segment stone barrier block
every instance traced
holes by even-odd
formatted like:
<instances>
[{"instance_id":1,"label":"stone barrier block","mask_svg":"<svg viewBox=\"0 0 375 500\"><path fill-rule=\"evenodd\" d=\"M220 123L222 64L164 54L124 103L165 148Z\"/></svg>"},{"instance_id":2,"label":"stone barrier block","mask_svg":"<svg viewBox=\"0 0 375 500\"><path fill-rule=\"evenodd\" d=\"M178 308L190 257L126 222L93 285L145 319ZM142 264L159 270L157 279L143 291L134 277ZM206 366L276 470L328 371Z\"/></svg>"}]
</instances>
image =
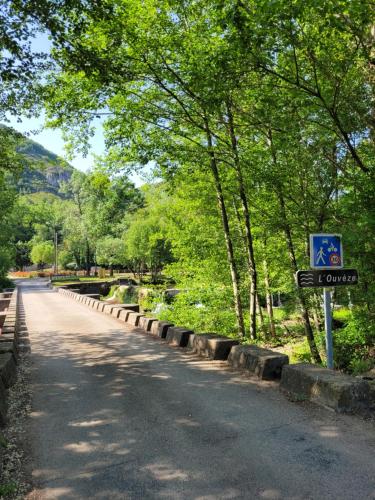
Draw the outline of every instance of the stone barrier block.
<instances>
[{"instance_id":1,"label":"stone barrier block","mask_svg":"<svg viewBox=\"0 0 375 500\"><path fill-rule=\"evenodd\" d=\"M13 385L16 379L16 364L15 359L12 353L5 353L0 355L0 377L5 387L8 388Z\"/></svg>"},{"instance_id":2,"label":"stone barrier block","mask_svg":"<svg viewBox=\"0 0 375 500\"><path fill-rule=\"evenodd\" d=\"M123 309L119 312L118 319L123 320L121 321L127 322L128 318L128 317L132 312L131 310Z\"/></svg>"},{"instance_id":3,"label":"stone barrier block","mask_svg":"<svg viewBox=\"0 0 375 500\"><path fill-rule=\"evenodd\" d=\"M195 335L192 348L194 352L201 356L207 357L211 359L218 360L226 360L228 357L232 347L237 345L240 343L238 341L226 337L218 336L214 334L203 334L201 335Z\"/></svg>"},{"instance_id":4,"label":"stone barrier block","mask_svg":"<svg viewBox=\"0 0 375 500\"><path fill-rule=\"evenodd\" d=\"M103 308L103 312L107 314L111 314L113 306L112 304L105 304Z\"/></svg>"},{"instance_id":5,"label":"stone barrier block","mask_svg":"<svg viewBox=\"0 0 375 500\"><path fill-rule=\"evenodd\" d=\"M5 342L14 342L15 338L15 335L14 330L12 331L9 330L7 333L4 333L4 330L0 336L0 343Z\"/></svg>"},{"instance_id":6,"label":"stone barrier block","mask_svg":"<svg viewBox=\"0 0 375 500\"><path fill-rule=\"evenodd\" d=\"M238 345L232 347L228 359L228 364L234 368L242 369L256 375L261 379L266 380L271 380L280 378L283 367L289 363L289 359L287 355L275 352L271 350L252 345L246 345L244 346Z\"/></svg>"},{"instance_id":7,"label":"stone barrier block","mask_svg":"<svg viewBox=\"0 0 375 500\"><path fill-rule=\"evenodd\" d=\"M105 307L107 304L104 302L100 302L98 306L98 311L103 312Z\"/></svg>"},{"instance_id":8,"label":"stone barrier block","mask_svg":"<svg viewBox=\"0 0 375 500\"><path fill-rule=\"evenodd\" d=\"M282 371L280 389L284 392L299 400L306 399L323 406L333 409L338 412L354 412L368 409L374 405L375 401L371 401L371 391L370 384L365 380L347 375L315 365L304 363L285 366Z\"/></svg>"},{"instance_id":9,"label":"stone barrier block","mask_svg":"<svg viewBox=\"0 0 375 500\"><path fill-rule=\"evenodd\" d=\"M6 311L9 307L11 300L12 299L9 298L5 299L0 299L0 312L2 312Z\"/></svg>"},{"instance_id":10,"label":"stone barrier block","mask_svg":"<svg viewBox=\"0 0 375 500\"><path fill-rule=\"evenodd\" d=\"M13 354L17 362L17 358L18 354L15 349L14 343L12 342L0 342L0 355L3 354L9 353Z\"/></svg>"},{"instance_id":11,"label":"stone barrier block","mask_svg":"<svg viewBox=\"0 0 375 500\"><path fill-rule=\"evenodd\" d=\"M124 310L123 306L115 305L112 307L111 314L112 316L116 318L118 318L121 312L122 311Z\"/></svg>"},{"instance_id":12,"label":"stone barrier block","mask_svg":"<svg viewBox=\"0 0 375 500\"><path fill-rule=\"evenodd\" d=\"M151 332L152 324L158 320L155 318L146 317L142 317L140 320L139 326L147 332Z\"/></svg>"},{"instance_id":13,"label":"stone barrier block","mask_svg":"<svg viewBox=\"0 0 375 500\"><path fill-rule=\"evenodd\" d=\"M140 319L144 316L143 315L139 313L134 312L130 312L126 321L131 325L134 326L139 326Z\"/></svg>"},{"instance_id":14,"label":"stone barrier block","mask_svg":"<svg viewBox=\"0 0 375 500\"><path fill-rule=\"evenodd\" d=\"M188 343L186 347L191 350L193 351L194 349L194 343L196 335L197 334L193 334L189 336Z\"/></svg>"},{"instance_id":15,"label":"stone barrier block","mask_svg":"<svg viewBox=\"0 0 375 500\"><path fill-rule=\"evenodd\" d=\"M151 328L151 334L152 334L161 338L164 339L166 338L167 332L170 327L174 327L174 324L166 321L156 321L152 323Z\"/></svg>"},{"instance_id":16,"label":"stone barrier block","mask_svg":"<svg viewBox=\"0 0 375 500\"><path fill-rule=\"evenodd\" d=\"M6 389L0 377L0 425L1 427L5 426L5 425L7 421L6 416L7 418L7 406L6 402L7 398Z\"/></svg>"},{"instance_id":17,"label":"stone barrier block","mask_svg":"<svg viewBox=\"0 0 375 500\"><path fill-rule=\"evenodd\" d=\"M139 304L122 304L123 307L134 312L140 313L140 308Z\"/></svg>"},{"instance_id":18,"label":"stone barrier block","mask_svg":"<svg viewBox=\"0 0 375 500\"><path fill-rule=\"evenodd\" d=\"M194 333L192 330L186 329L182 327L169 327L166 336L166 342L174 346L185 347L188 345L189 337Z\"/></svg>"}]
</instances>

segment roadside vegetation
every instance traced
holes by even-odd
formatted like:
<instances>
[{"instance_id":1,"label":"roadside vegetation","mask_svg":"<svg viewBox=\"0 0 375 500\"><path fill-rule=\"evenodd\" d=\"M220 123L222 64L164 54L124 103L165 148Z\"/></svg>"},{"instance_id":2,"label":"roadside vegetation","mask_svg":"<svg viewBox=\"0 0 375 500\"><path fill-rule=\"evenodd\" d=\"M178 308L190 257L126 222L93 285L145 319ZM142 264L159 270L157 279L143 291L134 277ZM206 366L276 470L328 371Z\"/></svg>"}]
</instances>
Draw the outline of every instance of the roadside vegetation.
<instances>
[{"instance_id":1,"label":"roadside vegetation","mask_svg":"<svg viewBox=\"0 0 375 500\"><path fill-rule=\"evenodd\" d=\"M4 281L9 267L21 270L32 262L42 270L55 262L57 245L59 269L91 273L94 267L104 267L112 276L118 269L132 275L138 286L135 292L147 312L199 331L236 336L244 342L256 342L290 352L293 360L325 363L321 289L296 289L295 271L309 268L309 234L320 232L342 233L345 267L359 270L359 286L336 288L333 296L335 359L336 368L355 374L369 371L375 364L375 252L374 11L370 1L259 1L222 3L217 1L175 2L137 1L94 3L75 0L58 3L9 1L9 23L14 22L14 30L8 30L10 60L26 65L29 49L17 34L20 19L30 34L44 28L50 35L53 51L46 59L33 59L24 88L8 83L17 99L4 104L4 111L37 113L44 106L49 127L62 127L72 150L86 151L96 119L103 120L108 149L88 173L74 171L57 193L15 194L9 166L17 156L16 135L6 132L0 175L1 200L0 275ZM148 181L139 189L129 181L129 173L147 167ZM172 300L164 298L167 287L181 290Z\"/></svg>"}]
</instances>

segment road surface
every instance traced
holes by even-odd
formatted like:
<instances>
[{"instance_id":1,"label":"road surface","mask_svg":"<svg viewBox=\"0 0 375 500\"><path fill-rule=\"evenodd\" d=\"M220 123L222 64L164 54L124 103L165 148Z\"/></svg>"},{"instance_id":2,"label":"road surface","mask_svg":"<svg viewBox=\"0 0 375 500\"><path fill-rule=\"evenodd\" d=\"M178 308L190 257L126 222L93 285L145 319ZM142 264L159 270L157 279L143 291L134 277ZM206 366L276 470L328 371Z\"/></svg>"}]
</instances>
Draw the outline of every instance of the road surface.
<instances>
[{"instance_id":1,"label":"road surface","mask_svg":"<svg viewBox=\"0 0 375 500\"><path fill-rule=\"evenodd\" d=\"M34 490L28 498L43 499L186 499L203 500L240 499L375 499L375 438L373 425L355 417L341 416L305 403L292 403L279 393L276 384L257 381L226 369L223 362L204 361L181 349L172 348L161 341L126 326L116 319L94 311L64 296L49 290L40 282L22 285L22 296L32 353L32 383L33 402L28 434L31 445Z\"/></svg>"}]
</instances>

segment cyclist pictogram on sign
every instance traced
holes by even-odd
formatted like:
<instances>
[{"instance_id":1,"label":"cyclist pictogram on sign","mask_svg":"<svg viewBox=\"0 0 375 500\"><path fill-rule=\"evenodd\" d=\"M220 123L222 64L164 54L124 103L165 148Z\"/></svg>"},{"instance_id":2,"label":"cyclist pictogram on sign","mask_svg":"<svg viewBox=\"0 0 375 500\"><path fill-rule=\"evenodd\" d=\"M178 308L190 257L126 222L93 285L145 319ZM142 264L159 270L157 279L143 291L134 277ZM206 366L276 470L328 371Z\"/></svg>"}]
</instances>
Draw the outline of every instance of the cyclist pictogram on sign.
<instances>
[{"instance_id":1,"label":"cyclist pictogram on sign","mask_svg":"<svg viewBox=\"0 0 375 500\"><path fill-rule=\"evenodd\" d=\"M335 234L318 234L310 234L310 264L313 269L339 269L343 267L343 253L342 248L341 235Z\"/></svg>"}]
</instances>

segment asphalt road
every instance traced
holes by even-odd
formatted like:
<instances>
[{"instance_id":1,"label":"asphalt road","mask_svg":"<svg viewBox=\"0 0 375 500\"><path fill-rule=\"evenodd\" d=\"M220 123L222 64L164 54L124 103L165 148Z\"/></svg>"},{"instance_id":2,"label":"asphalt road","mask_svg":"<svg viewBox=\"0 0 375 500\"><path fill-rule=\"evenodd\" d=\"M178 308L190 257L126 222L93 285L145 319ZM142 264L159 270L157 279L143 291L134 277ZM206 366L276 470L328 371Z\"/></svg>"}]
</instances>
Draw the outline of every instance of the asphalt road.
<instances>
[{"instance_id":1,"label":"asphalt road","mask_svg":"<svg viewBox=\"0 0 375 500\"><path fill-rule=\"evenodd\" d=\"M22 286L22 296L31 346L33 363L32 376L33 407L27 435L31 443L32 472L35 489L28 499L189 499L202 500L235 499L375 499L375 426L356 417L338 415L305 403L292 403L279 393L276 384L257 381L228 370L222 362L204 361L181 349L173 348L102 313L94 312L85 306L36 284Z\"/></svg>"}]
</instances>

